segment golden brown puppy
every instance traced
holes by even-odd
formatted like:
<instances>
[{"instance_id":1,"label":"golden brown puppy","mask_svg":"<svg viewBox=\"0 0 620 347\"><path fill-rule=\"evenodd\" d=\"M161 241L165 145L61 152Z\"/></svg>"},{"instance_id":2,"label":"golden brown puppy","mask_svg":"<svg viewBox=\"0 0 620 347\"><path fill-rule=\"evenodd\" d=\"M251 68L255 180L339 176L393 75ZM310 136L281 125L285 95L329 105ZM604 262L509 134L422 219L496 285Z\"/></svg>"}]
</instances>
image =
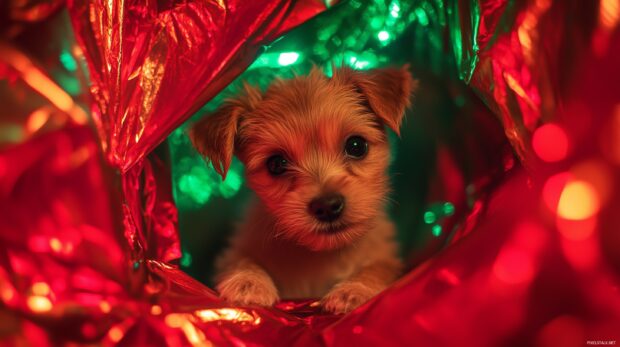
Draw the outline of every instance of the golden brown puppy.
<instances>
[{"instance_id":1,"label":"golden brown puppy","mask_svg":"<svg viewBox=\"0 0 620 347\"><path fill-rule=\"evenodd\" d=\"M216 113L201 120L191 130L190 135L197 150L211 161L216 169L224 178L234 153L245 165L247 182L259 198L252 206L244 223L217 264L217 289L225 299L238 304L272 305L280 298L322 297L322 305L326 310L337 313L349 312L388 286L399 274L401 267L394 238L394 226L384 212L389 186L387 171L390 156L385 125L397 133L411 94L416 85L407 67L380 69L364 72L344 68L337 70L331 79L316 68L307 76L275 81L265 93L246 85L244 93L237 98L228 101Z\"/></svg>"}]
</instances>

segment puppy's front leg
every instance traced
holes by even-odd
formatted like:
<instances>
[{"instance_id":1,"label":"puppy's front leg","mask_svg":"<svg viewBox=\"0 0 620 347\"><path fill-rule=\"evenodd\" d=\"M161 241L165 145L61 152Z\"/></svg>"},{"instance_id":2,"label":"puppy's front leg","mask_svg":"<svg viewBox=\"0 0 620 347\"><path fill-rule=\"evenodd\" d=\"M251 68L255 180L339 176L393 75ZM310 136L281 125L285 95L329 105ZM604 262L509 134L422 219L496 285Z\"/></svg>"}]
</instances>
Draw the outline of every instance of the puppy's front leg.
<instances>
[{"instance_id":1,"label":"puppy's front leg","mask_svg":"<svg viewBox=\"0 0 620 347\"><path fill-rule=\"evenodd\" d=\"M221 264L219 273L216 280L217 282L216 288L222 297L228 301L241 305L248 305L271 306L278 300L278 295L277 290L271 278L264 269L255 263L251 259L242 256L233 251L226 254Z\"/></svg>"},{"instance_id":2,"label":"puppy's front leg","mask_svg":"<svg viewBox=\"0 0 620 347\"><path fill-rule=\"evenodd\" d=\"M402 265L398 259L384 259L373 263L362 268L352 277L336 285L332 289L322 300L322 305L326 311L338 314L342 313L346 313L356 308L367 301L386 288L397 278L401 271Z\"/></svg>"}]
</instances>

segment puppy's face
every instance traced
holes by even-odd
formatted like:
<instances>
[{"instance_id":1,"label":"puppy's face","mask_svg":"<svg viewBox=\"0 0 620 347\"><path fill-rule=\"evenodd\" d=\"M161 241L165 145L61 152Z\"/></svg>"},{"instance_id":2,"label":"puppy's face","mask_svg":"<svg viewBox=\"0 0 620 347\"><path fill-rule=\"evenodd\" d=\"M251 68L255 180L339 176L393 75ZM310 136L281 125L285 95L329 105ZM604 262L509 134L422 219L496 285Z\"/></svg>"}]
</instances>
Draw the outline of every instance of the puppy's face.
<instances>
[{"instance_id":1,"label":"puppy's face","mask_svg":"<svg viewBox=\"0 0 620 347\"><path fill-rule=\"evenodd\" d=\"M197 148L212 161L217 170L224 176L234 152L245 165L248 183L275 218L277 237L287 238L314 250L335 249L351 242L364 233L382 210L388 189L386 171L389 161L389 150L384 125L388 126L397 132L414 83L405 68L377 70L366 73L345 69L338 70L332 78L327 78L318 70L314 70L307 76L285 81L276 81L263 95L255 89L246 86L245 94L222 107L216 114L201 121L193 128L191 136Z\"/></svg>"}]
</instances>

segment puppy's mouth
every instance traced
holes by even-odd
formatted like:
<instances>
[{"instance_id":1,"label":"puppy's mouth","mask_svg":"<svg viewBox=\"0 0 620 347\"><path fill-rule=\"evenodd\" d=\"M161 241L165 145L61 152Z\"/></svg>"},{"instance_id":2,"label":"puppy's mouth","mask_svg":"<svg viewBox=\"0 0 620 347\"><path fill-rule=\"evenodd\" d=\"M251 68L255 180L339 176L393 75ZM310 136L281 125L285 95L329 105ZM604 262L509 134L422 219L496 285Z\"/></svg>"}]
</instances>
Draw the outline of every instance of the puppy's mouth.
<instances>
[{"instance_id":1,"label":"puppy's mouth","mask_svg":"<svg viewBox=\"0 0 620 347\"><path fill-rule=\"evenodd\" d=\"M348 229L351 225L350 224L339 222L341 223L329 223L324 225L319 229L321 233L332 234L336 234L344 231Z\"/></svg>"}]
</instances>

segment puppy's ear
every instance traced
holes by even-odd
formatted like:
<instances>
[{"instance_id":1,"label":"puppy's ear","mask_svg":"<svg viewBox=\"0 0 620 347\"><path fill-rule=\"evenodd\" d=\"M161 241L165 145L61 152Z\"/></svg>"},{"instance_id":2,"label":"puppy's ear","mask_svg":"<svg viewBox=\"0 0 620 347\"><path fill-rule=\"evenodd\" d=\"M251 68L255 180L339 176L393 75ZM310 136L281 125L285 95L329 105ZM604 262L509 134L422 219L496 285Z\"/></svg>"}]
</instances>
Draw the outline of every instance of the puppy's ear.
<instances>
[{"instance_id":1,"label":"puppy's ear","mask_svg":"<svg viewBox=\"0 0 620 347\"><path fill-rule=\"evenodd\" d=\"M234 152L235 142L239 125L245 115L253 110L262 97L259 90L244 83L244 92L237 98L228 100L214 113L203 118L192 126L189 131L189 136L194 146L200 154L207 158L212 164L214 168L224 180L230 166Z\"/></svg>"},{"instance_id":2,"label":"puppy's ear","mask_svg":"<svg viewBox=\"0 0 620 347\"><path fill-rule=\"evenodd\" d=\"M384 68L371 70L362 72L344 68L340 70L341 74L347 75L349 83L353 83L359 92L364 95L368 104L374 113L390 128L397 134L400 135L400 127L405 111L411 104L410 100L412 93L417 89L418 81L413 79L409 71L409 66L406 65L401 68Z\"/></svg>"}]
</instances>

